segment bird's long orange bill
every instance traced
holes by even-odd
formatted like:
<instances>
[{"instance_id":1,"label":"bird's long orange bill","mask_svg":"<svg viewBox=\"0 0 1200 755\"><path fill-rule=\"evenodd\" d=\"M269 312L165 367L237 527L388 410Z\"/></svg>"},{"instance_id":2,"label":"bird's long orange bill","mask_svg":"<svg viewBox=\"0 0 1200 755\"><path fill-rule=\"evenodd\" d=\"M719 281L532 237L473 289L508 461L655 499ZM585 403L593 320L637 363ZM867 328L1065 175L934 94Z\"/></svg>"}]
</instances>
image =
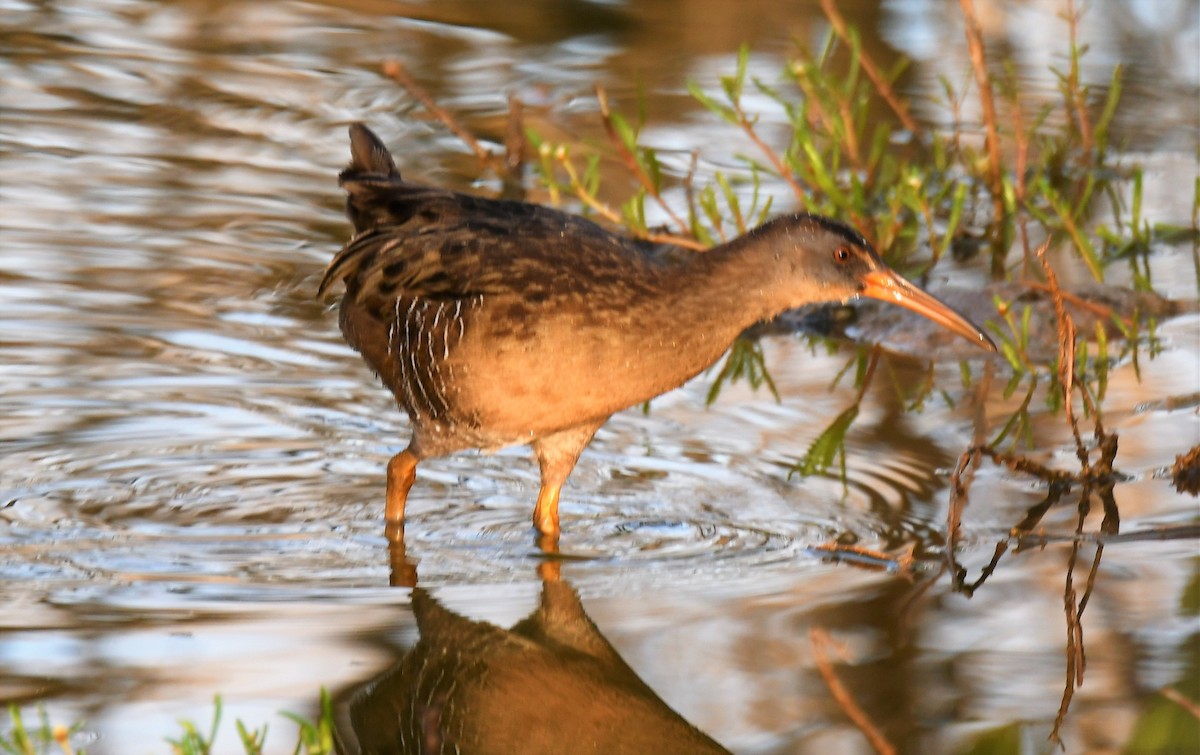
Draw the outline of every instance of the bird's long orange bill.
<instances>
[{"instance_id":1,"label":"bird's long orange bill","mask_svg":"<svg viewBox=\"0 0 1200 755\"><path fill-rule=\"evenodd\" d=\"M947 305L917 287L890 269L871 271L865 277L865 287L860 293L865 296L895 304L915 312L975 343L986 350L997 351L995 344L982 330Z\"/></svg>"}]
</instances>

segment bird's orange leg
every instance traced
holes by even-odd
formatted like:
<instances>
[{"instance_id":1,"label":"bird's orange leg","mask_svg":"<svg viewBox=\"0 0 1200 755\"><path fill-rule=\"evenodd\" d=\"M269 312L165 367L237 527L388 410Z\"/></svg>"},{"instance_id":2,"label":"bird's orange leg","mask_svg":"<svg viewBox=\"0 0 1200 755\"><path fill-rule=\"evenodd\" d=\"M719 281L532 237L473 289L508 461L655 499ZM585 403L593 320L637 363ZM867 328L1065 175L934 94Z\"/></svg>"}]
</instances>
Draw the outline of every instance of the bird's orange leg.
<instances>
[{"instance_id":1,"label":"bird's orange leg","mask_svg":"<svg viewBox=\"0 0 1200 755\"><path fill-rule=\"evenodd\" d=\"M388 525L393 525L402 523L404 519L407 496L416 478L416 467L419 461L418 457L407 449L392 457L387 466L387 475L385 520Z\"/></svg>"},{"instance_id":2,"label":"bird's orange leg","mask_svg":"<svg viewBox=\"0 0 1200 755\"><path fill-rule=\"evenodd\" d=\"M391 458L387 466L387 477L385 515L385 535L389 542L389 550L391 565L391 576L389 581L392 586L414 587L417 579L416 566L407 556L404 539L404 518L407 495L416 478L416 467L420 459L407 449Z\"/></svg>"},{"instance_id":3,"label":"bird's orange leg","mask_svg":"<svg viewBox=\"0 0 1200 755\"><path fill-rule=\"evenodd\" d=\"M560 531L559 523L558 508L561 484L544 483L540 489L533 515L533 525L548 543L557 543Z\"/></svg>"},{"instance_id":4,"label":"bird's orange leg","mask_svg":"<svg viewBox=\"0 0 1200 755\"><path fill-rule=\"evenodd\" d=\"M540 534L539 541L544 549L547 545L557 543L560 532L558 510L560 491L575 465L581 452L587 445L602 422L597 422L564 430L538 438L531 444L539 464L541 475L541 485L533 516L533 524Z\"/></svg>"}]
</instances>

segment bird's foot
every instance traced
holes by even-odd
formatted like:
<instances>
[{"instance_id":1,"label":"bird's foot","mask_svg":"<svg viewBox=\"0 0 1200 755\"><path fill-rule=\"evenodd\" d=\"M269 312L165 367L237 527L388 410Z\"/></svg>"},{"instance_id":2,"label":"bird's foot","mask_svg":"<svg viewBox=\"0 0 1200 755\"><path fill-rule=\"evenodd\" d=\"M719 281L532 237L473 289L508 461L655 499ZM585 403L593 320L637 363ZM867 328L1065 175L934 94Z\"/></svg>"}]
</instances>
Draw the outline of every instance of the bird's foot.
<instances>
[{"instance_id":1,"label":"bird's foot","mask_svg":"<svg viewBox=\"0 0 1200 755\"><path fill-rule=\"evenodd\" d=\"M541 551L543 556L537 567L538 576L544 582L558 582L561 578L561 566L562 560L560 555L558 534L556 531L552 537L539 532L535 537L535 544Z\"/></svg>"},{"instance_id":2,"label":"bird's foot","mask_svg":"<svg viewBox=\"0 0 1200 755\"><path fill-rule=\"evenodd\" d=\"M385 536L388 541L389 561L390 565L389 586L415 588L418 579L416 563L407 556L404 535L404 522L388 521L385 526Z\"/></svg>"}]
</instances>

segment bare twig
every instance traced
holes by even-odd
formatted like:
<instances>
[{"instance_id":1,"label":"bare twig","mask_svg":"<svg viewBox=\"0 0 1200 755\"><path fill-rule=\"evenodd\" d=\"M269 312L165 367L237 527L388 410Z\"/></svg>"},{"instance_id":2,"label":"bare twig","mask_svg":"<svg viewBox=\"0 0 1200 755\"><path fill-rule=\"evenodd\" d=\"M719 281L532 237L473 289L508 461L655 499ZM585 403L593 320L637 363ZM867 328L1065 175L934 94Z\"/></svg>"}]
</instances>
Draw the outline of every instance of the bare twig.
<instances>
[{"instance_id":1,"label":"bare twig","mask_svg":"<svg viewBox=\"0 0 1200 755\"><path fill-rule=\"evenodd\" d=\"M429 92L422 87L407 71L398 60L386 60L382 66L383 73L401 86L418 100L423 107L474 152L478 159L490 166L502 175L506 172L504 165L461 124L454 116L439 105Z\"/></svg>"},{"instance_id":2,"label":"bare twig","mask_svg":"<svg viewBox=\"0 0 1200 755\"><path fill-rule=\"evenodd\" d=\"M1076 354L1076 327L1065 306L1065 298L1059 286L1055 272L1045 256L1049 245L1048 241L1035 252L1047 280L1047 286L1054 303L1058 340L1058 376L1067 418L1070 424L1081 470L1075 478L1083 483L1078 502L1078 516L1064 583L1063 602L1067 630L1065 683L1060 705L1049 739L1062 746L1060 733L1076 689L1082 685L1086 666L1086 656L1082 618L1095 586L1104 545L1097 544L1082 598L1077 594L1074 575L1082 543L1083 528L1091 506L1090 498L1097 485L1105 513L1102 531L1115 533L1120 521L1112 491L1115 481L1112 465L1117 454L1117 437L1104 432L1097 410L1083 384L1078 382L1075 372ZM1073 407L1073 393L1078 387L1084 407L1095 419L1094 432L1101 454L1094 466L1091 462L1088 452L1082 441Z\"/></svg>"},{"instance_id":3,"label":"bare twig","mask_svg":"<svg viewBox=\"0 0 1200 755\"><path fill-rule=\"evenodd\" d=\"M1030 136L1026 129L1023 111L1017 92L1015 83L1009 83L1008 94L1010 99L1008 106L1012 114L1014 139L1016 151L1013 181L1014 200L1017 208L1024 207L1027 195L1027 182L1026 177L1030 148ZM1019 212L1017 219L1018 232L1021 240L1023 265L1022 278L1028 278L1031 264L1032 252L1028 230L1028 212Z\"/></svg>"},{"instance_id":4,"label":"bare twig","mask_svg":"<svg viewBox=\"0 0 1200 755\"><path fill-rule=\"evenodd\" d=\"M909 113L906 105L896 94L892 87L868 53L860 48L859 55L859 62L864 72L872 82L880 95L898 117L905 129L915 134L920 133L920 127ZM838 37L846 44L850 44L849 31L846 22L837 10L833 0L821 0L821 7Z\"/></svg>"},{"instance_id":5,"label":"bare twig","mask_svg":"<svg viewBox=\"0 0 1200 755\"><path fill-rule=\"evenodd\" d=\"M975 11L973 0L960 0L972 66L979 91L980 102L986 131L986 147L988 155L988 176L989 190L992 196L996 227L1000 228L1004 217L1004 207L999 133L991 80L987 70L981 29ZM1003 253L994 253L992 271L995 276L1004 273Z\"/></svg>"},{"instance_id":6,"label":"bare twig","mask_svg":"<svg viewBox=\"0 0 1200 755\"><path fill-rule=\"evenodd\" d=\"M1087 660L1082 619L1096 585L1105 542L1117 540L1120 517L1112 490L1120 477L1113 469L1118 447L1117 435L1105 433L1097 417L1095 432L1100 456L1091 464L1079 438L1077 425L1068 407L1081 468L1076 474L1050 469L1025 457L1000 453L990 446L974 447L963 455L952 478L952 498L948 516L947 561L957 588L969 596L991 575L1014 538L1019 548L1051 542L1046 535L1033 536L1028 533L1076 482L1080 484L1077 521L1072 539L1063 592L1063 607L1066 627L1065 676L1062 696L1049 739L1062 747L1061 732L1075 692L1083 683ZM1009 538L998 543L993 557L974 584L966 585L965 570L955 567L954 546L965 488L961 478L972 454L986 455L995 463L1038 477L1048 483L1047 497L1029 510L1025 519L1011 531ZM1044 247L1038 250L1038 257L1043 263L1055 301L1060 339L1060 380L1065 399L1069 402L1075 378L1072 367L1063 367L1063 362L1074 363L1074 327L1065 312L1053 271L1045 262ZM1082 596L1076 590L1075 572L1083 546L1093 542L1095 549ZM1090 511L1093 492L1103 503L1104 517L1100 533L1084 533L1084 524ZM1195 527L1180 533L1160 534L1163 538L1194 534Z\"/></svg>"},{"instance_id":7,"label":"bare twig","mask_svg":"<svg viewBox=\"0 0 1200 755\"><path fill-rule=\"evenodd\" d=\"M1058 344L1058 377L1063 397L1065 412L1073 433L1076 447L1076 453L1086 474L1089 464L1087 453L1080 436L1077 419L1074 414L1072 396L1075 386L1075 350L1076 328L1073 320L1065 309L1064 298L1053 269L1045 257L1050 243L1048 239L1035 253L1046 276L1048 288L1054 305L1057 326ZM1086 403L1088 399L1085 391L1081 391Z\"/></svg>"},{"instance_id":8,"label":"bare twig","mask_svg":"<svg viewBox=\"0 0 1200 755\"><path fill-rule=\"evenodd\" d=\"M882 734L854 699L838 678L828 657L828 651L833 643L829 634L824 628L814 627L810 630L810 641L818 670L835 700L852 722L866 737L874 750L881 755L894 755L896 749Z\"/></svg>"},{"instance_id":9,"label":"bare twig","mask_svg":"<svg viewBox=\"0 0 1200 755\"><path fill-rule=\"evenodd\" d=\"M1060 733L1076 688L1082 684L1085 664L1082 625L1076 599L1073 577L1081 543L1074 541L1071 548L1064 587L1063 599L1067 636L1065 651L1066 659L1066 668L1064 689L1049 740L1064 748ZM1076 533L1081 533L1086 511L1086 503L1088 492L1085 488L1082 498Z\"/></svg>"},{"instance_id":10,"label":"bare twig","mask_svg":"<svg viewBox=\"0 0 1200 755\"><path fill-rule=\"evenodd\" d=\"M951 490L950 501L947 512L946 541L945 548L946 566L950 573L953 584L958 588L965 587L965 569L958 564L956 558L956 550L963 512L968 498L969 480L963 480L970 466L978 464L978 448L971 448L964 452L960 457L951 476L950 483Z\"/></svg>"},{"instance_id":11,"label":"bare twig","mask_svg":"<svg viewBox=\"0 0 1200 755\"><path fill-rule=\"evenodd\" d=\"M594 89L600 108L605 130L610 140L622 158L626 166L646 191L659 205L679 228L684 235L690 235L691 231L688 225L670 206L661 195L653 180L646 173L637 157L618 135L614 126L606 90L598 83Z\"/></svg>"},{"instance_id":12,"label":"bare twig","mask_svg":"<svg viewBox=\"0 0 1200 755\"><path fill-rule=\"evenodd\" d=\"M995 370L994 363L990 361L985 364L983 376L977 384L975 396L976 413L974 420L972 446L962 454L951 477L951 495L947 513L946 550L944 568L950 573L952 582L958 590L965 587L965 570L956 561L956 549L963 512L967 503L972 470L979 465L981 450L987 447L985 440L987 427L986 418L986 399L989 394Z\"/></svg>"},{"instance_id":13,"label":"bare twig","mask_svg":"<svg viewBox=\"0 0 1200 755\"><path fill-rule=\"evenodd\" d=\"M1083 11L1076 9L1074 0L1067 0L1065 15L1069 32L1069 46L1071 58L1069 68L1065 103L1068 110L1068 117L1074 116L1078 124L1082 149L1085 155L1090 155L1094 145L1093 129L1087 110L1086 96L1080 84L1078 60L1079 55L1077 38L1078 24ZM1074 113L1069 112L1073 109Z\"/></svg>"},{"instance_id":14,"label":"bare twig","mask_svg":"<svg viewBox=\"0 0 1200 755\"><path fill-rule=\"evenodd\" d=\"M1186 697L1176 689L1169 687L1164 687L1159 692L1166 698L1177 704L1189 713L1200 720L1200 704Z\"/></svg>"},{"instance_id":15,"label":"bare twig","mask_svg":"<svg viewBox=\"0 0 1200 755\"><path fill-rule=\"evenodd\" d=\"M1081 620L1084 612L1089 602L1094 589L1096 579L1104 548L1103 544L1101 543L1096 545L1096 550L1091 568L1089 570L1088 577L1083 595L1080 599L1077 614L1077 619Z\"/></svg>"},{"instance_id":16,"label":"bare twig","mask_svg":"<svg viewBox=\"0 0 1200 755\"><path fill-rule=\"evenodd\" d=\"M508 98L508 116L505 143L505 172L510 177L520 180L523 169L526 144L523 119L523 104L516 95L510 94Z\"/></svg>"},{"instance_id":17,"label":"bare twig","mask_svg":"<svg viewBox=\"0 0 1200 755\"><path fill-rule=\"evenodd\" d=\"M989 445L973 449L987 456L996 464L1006 466L1015 472L1028 474L1049 483L1066 483L1078 479L1077 475L1065 471L1051 469L1023 456L1001 453L997 451Z\"/></svg>"},{"instance_id":18,"label":"bare twig","mask_svg":"<svg viewBox=\"0 0 1200 755\"><path fill-rule=\"evenodd\" d=\"M787 166L779 155L759 137L754 127L754 121L744 112L739 101L731 103L733 111L737 119L738 124L769 162L778 175L791 187L799 205L803 209L806 205L806 192L803 186L796 180L792 170Z\"/></svg>"},{"instance_id":19,"label":"bare twig","mask_svg":"<svg viewBox=\"0 0 1200 755\"><path fill-rule=\"evenodd\" d=\"M587 190L566 153L565 148L560 148L554 155L567 174L572 189L583 203L613 224L622 225L622 219L619 213ZM639 238L655 243L669 244L701 252L707 248L702 242L692 238L652 232L638 235Z\"/></svg>"},{"instance_id":20,"label":"bare twig","mask_svg":"<svg viewBox=\"0 0 1200 755\"><path fill-rule=\"evenodd\" d=\"M811 550L819 552L832 560L841 561L867 568L883 569L912 581L914 580L914 572L916 560L913 554L915 546L909 548L906 552L896 556L877 550L853 545L832 542L832 543L813 545Z\"/></svg>"},{"instance_id":21,"label":"bare twig","mask_svg":"<svg viewBox=\"0 0 1200 755\"><path fill-rule=\"evenodd\" d=\"M1100 318L1106 320L1114 316L1113 308L1099 303L1089 301L1080 296L1060 289L1059 294L1065 302L1069 302L1075 306L1088 311ZM1047 284L1031 281L1024 283L1028 288L1046 292L1052 292L1051 287ZM1134 321L1132 317L1117 315L1121 322L1128 326L1132 325Z\"/></svg>"}]
</instances>

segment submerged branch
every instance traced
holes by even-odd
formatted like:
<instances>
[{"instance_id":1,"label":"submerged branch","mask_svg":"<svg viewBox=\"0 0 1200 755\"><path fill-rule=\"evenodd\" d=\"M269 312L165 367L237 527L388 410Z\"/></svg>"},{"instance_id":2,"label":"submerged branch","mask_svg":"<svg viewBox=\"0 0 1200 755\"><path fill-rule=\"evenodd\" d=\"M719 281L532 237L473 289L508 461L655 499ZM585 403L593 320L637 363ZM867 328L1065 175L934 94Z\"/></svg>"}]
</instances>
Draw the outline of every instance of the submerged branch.
<instances>
[{"instance_id":1,"label":"submerged branch","mask_svg":"<svg viewBox=\"0 0 1200 755\"><path fill-rule=\"evenodd\" d=\"M851 721L865 736L873 749L880 755L894 755L896 749L883 735L855 700L837 676L829 657L828 651L833 642L827 630L814 626L810 631L810 641L818 671L828 687L833 698Z\"/></svg>"}]
</instances>

